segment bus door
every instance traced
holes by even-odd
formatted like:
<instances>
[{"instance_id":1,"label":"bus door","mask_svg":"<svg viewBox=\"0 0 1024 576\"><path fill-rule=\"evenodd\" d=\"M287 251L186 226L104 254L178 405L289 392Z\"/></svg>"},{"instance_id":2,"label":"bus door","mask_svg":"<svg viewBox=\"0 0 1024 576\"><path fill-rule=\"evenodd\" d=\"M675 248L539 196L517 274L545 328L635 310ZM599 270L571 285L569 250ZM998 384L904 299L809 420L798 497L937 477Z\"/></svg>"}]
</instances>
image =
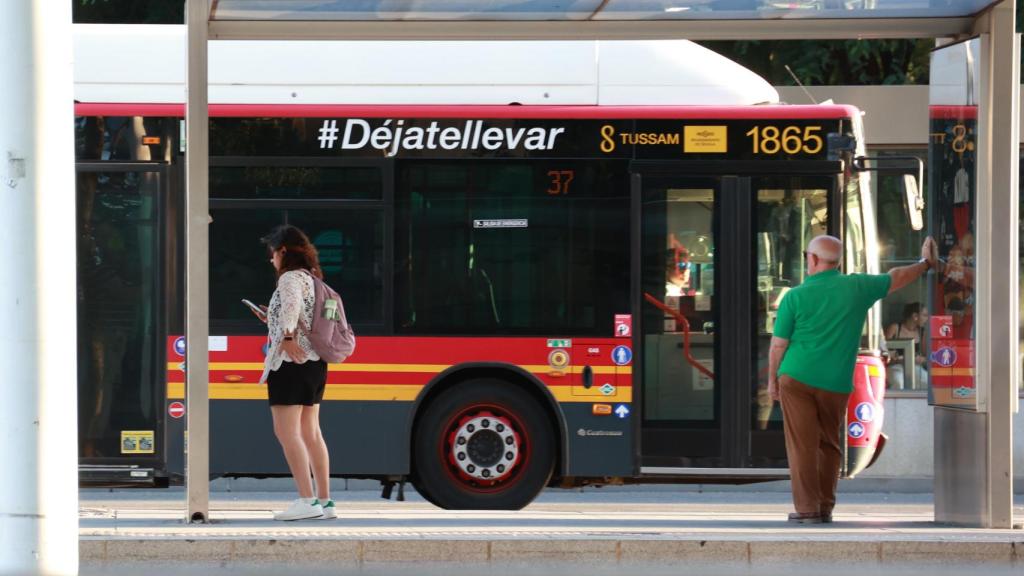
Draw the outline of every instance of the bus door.
<instances>
[{"instance_id":1,"label":"bus door","mask_svg":"<svg viewBox=\"0 0 1024 576\"><path fill-rule=\"evenodd\" d=\"M659 176L634 176L635 203L639 200L639 260L634 263L636 302L641 328L634 336L634 369L639 371L641 394L641 450L643 466L717 468L727 465L723 431L726 423L724 406L728 406L727 390L720 383L723 346L719 334L724 301L721 297L722 266L731 261L722 251L722 222L726 196L735 186L735 179Z\"/></svg>"},{"instance_id":2,"label":"bus door","mask_svg":"<svg viewBox=\"0 0 1024 576\"><path fill-rule=\"evenodd\" d=\"M160 246L166 166L156 163L78 163L77 168L77 340L80 474L82 483L154 482L154 473L162 470L164 406L163 270Z\"/></svg>"},{"instance_id":3,"label":"bus door","mask_svg":"<svg viewBox=\"0 0 1024 576\"><path fill-rule=\"evenodd\" d=\"M771 402L767 393L768 347L778 304L787 291L801 282L804 274L802 251L812 237L829 231L829 205L834 178L815 176L724 176L704 177L658 172L634 174L634 314L641 322L634 334L635 385L640 389L640 460L642 473L692 475L748 474L752 477L787 474L780 405Z\"/></svg>"}]
</instances>

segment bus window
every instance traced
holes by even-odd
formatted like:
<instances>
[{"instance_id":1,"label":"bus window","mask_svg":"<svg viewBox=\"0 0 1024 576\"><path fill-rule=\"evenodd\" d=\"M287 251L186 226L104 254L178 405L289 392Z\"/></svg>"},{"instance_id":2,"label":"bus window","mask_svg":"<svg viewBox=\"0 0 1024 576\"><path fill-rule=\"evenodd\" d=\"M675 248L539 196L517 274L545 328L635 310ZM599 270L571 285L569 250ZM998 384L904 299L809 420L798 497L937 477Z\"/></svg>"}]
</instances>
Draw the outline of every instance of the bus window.
<instances>
[{"instance_id":1,"label":"bus window","mask_svg":"<svg viewBox=\"0 0 1024 576\"><path fill-rule=\"evenodd\" d=\"M275 276L266 249L259 241L262 236L278 224L291 224L303 229L317 248L325 280L343 297L348 319L358 328L383 324L383 212L378 210L308 209L236 209L223 208L210 210L214 221L210 227L210 305L211 319L221 326L257 333L265 329L239 301L244 298L260 303L267 303L275 287Z\"/></svg>"},{"instance_id":2,"label":"bus window","mask_svg":"<svg viewBox=\"0 0 1024 576\"><path fill-rule=\"evenodd\" d=\"M627 312L629 288L628 249L629 184L624 164L613 162L582 162L548 160L527 162L411 162L401 165L396 178L396 235L395 266L396 330L403 333L544 334L612 335L615 314Z\"/></svg>"},{"instance_id":3,"label":"bus window","mask_svg":"<svg viewBox=\"0 0 1024 576\"><path fill-rule=\"evenodd\" d=\"M244 166L212 166L209 175L211 197L251 199L286 199L381 200L383 188L381 169L369 166L311 166L307 165L271 166L262 165Z\"/></svg>"},{"instance_id":4,"label":"bus window","mask_svg":"<svg viewBox=\"0 0 1024 576\"><path fill-rule=\"evenodd\" d=\"M757 311L754 328L756 347L756 369L752 413L754 430L766 430L770 426L781 427L781 411L774 408L767 392L768 353L770 339L778 306L788 290L802 283L806 273L803 252L812 238L828 232L829 214L829 193L835 180L825 177L773 177L756 179L752 182L757 195L755 205L757 277L755 300Z\"/></svg>"},{"instance_id":5,"label":"bus window","mask_svg":"<svg viewBox=\"0 0 1024 576\"><path fill-rule=\"evenodd\" d=\"M226 165L227 159L213 157L210 175L211 215L213 219L210 230L210 312L215 329L237 333L260 333L264 328L239 301L243 298L262 303L268 302L276 281L266 251L259 239L277 225L292 224L304 230L317 248L325 280L344 297L348 319L362 332L375 325L379 331L384 323L383 295L384 215L382 170L379 166L325 164L306 158L261 160L258 165ZM316 201L316 207L309 206L309 201Z\"/></svg>"}]
</instances>

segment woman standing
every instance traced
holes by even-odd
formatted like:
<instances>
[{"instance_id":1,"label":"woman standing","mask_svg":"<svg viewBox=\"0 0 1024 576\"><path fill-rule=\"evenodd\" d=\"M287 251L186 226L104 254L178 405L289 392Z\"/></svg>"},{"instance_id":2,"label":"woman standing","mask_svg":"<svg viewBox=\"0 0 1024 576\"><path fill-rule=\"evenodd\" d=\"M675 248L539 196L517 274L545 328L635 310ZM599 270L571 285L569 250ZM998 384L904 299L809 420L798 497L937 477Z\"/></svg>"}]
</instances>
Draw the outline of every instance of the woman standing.
<instances>
[{"instance_id":1,"label":"woman standing","mask_svg":"<svg viewBox=\"0 0 1024 576\"><path fill-rule=\"evenodd\" d=\"M280 443L300 496L284 511L275 515L276 520L298 520L316 518L336 518L335 506L329 495L329 454L321 432L318 410L326 387L327 365L316 353L301 327L311 327L314 310L314 285L311 273L322 278L316 249L303 232L294 226L284 225L276 228L262 240L267 247L277 275L277 285L263 320L268 324L269 342L261 383L266 381L275 434ZM316 489L316 496L310 477L311 469Z\"/></svg>"}]
</instances>

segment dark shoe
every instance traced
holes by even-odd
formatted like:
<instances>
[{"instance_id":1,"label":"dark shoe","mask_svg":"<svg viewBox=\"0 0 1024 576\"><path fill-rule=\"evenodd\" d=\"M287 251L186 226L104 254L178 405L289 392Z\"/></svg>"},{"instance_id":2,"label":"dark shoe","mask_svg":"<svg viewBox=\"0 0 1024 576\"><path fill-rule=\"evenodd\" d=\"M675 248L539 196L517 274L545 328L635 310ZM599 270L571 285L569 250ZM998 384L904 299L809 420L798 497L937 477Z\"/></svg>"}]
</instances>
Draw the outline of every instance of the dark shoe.
<instances>
[{"instance_id":1,"label":"dark shoe","mask_svg":"<svg viewBox=\"0 0 1024 576\"><path fill-rule=\"evenodd\" d=\"M823 522L822 514L818 513L790 513L788 516L788 521L799 524L819 524Z\"/></svg>"},{"instance_id":2,"label":"dark shoe","mask_svg":"<svg viewBox=\"0 0 1024 576\"><path fill-rule=\"evenodd\" d=\"M832 509L827 511L822 511L820 515L822 523L833 523L833 518Z\"/></svg>"}]
</instances>

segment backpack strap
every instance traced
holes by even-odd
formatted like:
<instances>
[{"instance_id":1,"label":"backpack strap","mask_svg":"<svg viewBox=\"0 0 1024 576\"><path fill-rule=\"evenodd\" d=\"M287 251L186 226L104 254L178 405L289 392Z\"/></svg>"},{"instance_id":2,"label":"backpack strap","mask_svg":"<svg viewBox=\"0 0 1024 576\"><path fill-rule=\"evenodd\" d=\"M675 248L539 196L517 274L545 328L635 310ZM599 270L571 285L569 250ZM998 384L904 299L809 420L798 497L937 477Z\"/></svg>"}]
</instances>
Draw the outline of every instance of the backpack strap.
<instances>
[{"instance_id":1,"label":"backpack strap","mask_svg":"<svg viewBox=\"0 0 1024 576\"><path fill-rule=\"evenodd\" d=\"M314 307L313 314L315 317L316 311L316 302L317 280L319 280L316 276L312 274L310 270L303 268L297 269L305 273L312 279L314 285L313 289L314 293ZM297 323L297 327L303 330L308 336L312 330L312 326L303 326L303 319L300 314L300 317Z\"/></svg>"}]
</instances>

